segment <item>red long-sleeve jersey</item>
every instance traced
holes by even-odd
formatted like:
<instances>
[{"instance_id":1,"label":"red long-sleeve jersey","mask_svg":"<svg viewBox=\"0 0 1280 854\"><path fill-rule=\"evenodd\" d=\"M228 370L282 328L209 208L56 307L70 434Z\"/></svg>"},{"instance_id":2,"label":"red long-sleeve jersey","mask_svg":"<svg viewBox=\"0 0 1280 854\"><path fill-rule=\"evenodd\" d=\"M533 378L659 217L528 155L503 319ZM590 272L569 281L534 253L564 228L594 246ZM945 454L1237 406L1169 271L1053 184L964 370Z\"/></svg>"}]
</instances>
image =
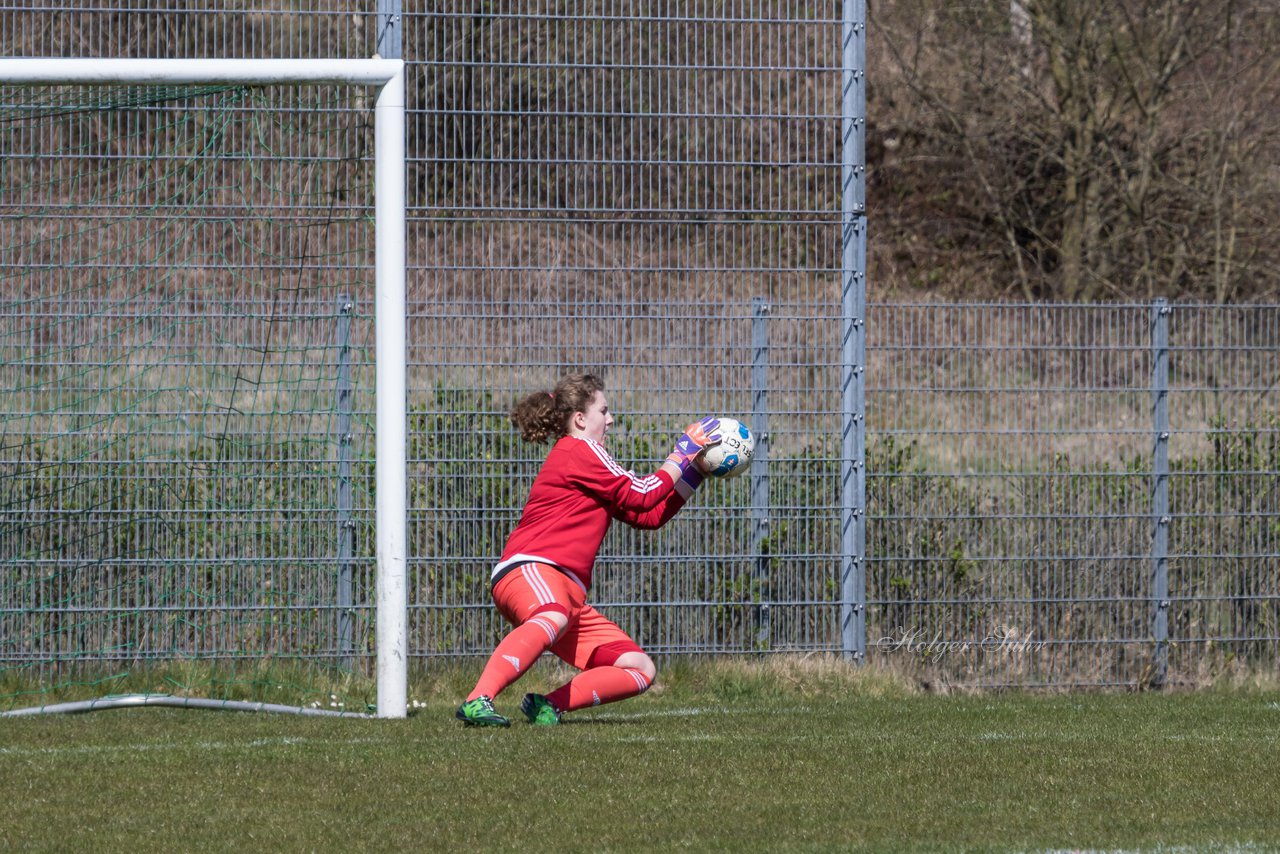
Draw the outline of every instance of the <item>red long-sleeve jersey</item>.
<instances>
[{"instance_id":1,"label":"red long-sleeve jersey","mask_svg":"<svg viewBox=\"0 0 1280 854\"><path fill-rule=\"evenodd\" d=\"M513 564L535 560L555 565L579 580L586 589L590 588L593 565L611 521L616 518L638 529L660 528L684 505L690 490L677 487L677 482L664 470L642 477L618 464L599 441L567 435L555 443L535 479L518 524L509 537L494 575Z\"/></svg>"}]
</instances>

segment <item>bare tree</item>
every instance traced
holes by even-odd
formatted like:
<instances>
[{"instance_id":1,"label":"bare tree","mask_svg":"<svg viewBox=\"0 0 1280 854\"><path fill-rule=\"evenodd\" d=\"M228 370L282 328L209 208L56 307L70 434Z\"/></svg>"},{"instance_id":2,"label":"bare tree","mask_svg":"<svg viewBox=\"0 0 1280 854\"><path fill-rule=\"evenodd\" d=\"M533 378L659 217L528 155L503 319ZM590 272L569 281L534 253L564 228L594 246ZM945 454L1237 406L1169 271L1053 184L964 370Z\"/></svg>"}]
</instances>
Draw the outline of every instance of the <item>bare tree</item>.
<instances>
[{"instance_id":1,"label":"bare tree","mask_svg":"<svg viewBox=\"0 0 1280 854\"><path fill-rule=\"evenodd\" d=\"M971 5L917 0L884 10L878 19L887 67L879 72L898 86L892 105L897 133L917 141L912 156L951 167L906 177L924 182L949 179L955 200L947 212L990 248L999 248L1003 270L1023 296L1089 300L1187 294L1223 301L1276 292L1276 274L1256 264L1276 241L1270 212L1275 210L1278 115L1274 17L1264 0L1017 0Z\"/></svg>"}]
</instances>

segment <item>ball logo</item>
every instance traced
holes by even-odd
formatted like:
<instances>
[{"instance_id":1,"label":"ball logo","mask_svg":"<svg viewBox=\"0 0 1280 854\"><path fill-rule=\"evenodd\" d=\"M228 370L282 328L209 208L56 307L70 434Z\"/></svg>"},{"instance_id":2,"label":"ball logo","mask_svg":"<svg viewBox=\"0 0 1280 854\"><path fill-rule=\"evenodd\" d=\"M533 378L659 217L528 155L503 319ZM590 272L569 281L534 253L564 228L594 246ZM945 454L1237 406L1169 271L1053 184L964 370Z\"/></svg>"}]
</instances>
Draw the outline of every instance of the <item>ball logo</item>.
<instances>
[{"instance_id":1,"label":"ball logo","mask_svg":"<svg viewBox=\"0 0 1280 854\"><path fill-rule=\"evenodd\" d=\"M728 454L725 458L723 462L716 468L714 473L718 475L722 475L731 471L737 466L739 459L738 454Z\"/></svg>"}]
</instances>

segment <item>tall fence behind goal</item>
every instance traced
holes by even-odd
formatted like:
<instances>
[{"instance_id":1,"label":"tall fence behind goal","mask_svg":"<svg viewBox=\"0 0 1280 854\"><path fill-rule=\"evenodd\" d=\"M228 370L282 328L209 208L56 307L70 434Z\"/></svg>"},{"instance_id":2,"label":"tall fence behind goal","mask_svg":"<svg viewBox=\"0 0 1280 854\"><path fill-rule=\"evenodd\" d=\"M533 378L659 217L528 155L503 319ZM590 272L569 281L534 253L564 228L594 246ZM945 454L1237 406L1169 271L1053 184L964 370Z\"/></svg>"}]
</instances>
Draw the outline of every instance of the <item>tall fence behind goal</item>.
<instances>
[{"instance_id":1,"label":"tall fence behind goal","mask_svg":"<svg viewBox=\"0 0 1280 854\"><path fill-rule=\"evenodd\" d=\"M521 443L505 415L513 400L572 369L602 372L618 422L608 441L618 459L640 470L657 466L682 425L704 413L734 414L758 430L761 460L739 480L706 486L666 530L640 534L616 525L603 549L594 601L656 655L831 655L884 667L937 686L1127 686L1201 683L1237 669L1266 671L1280 657L1280 381L1278 306L960 304L882 299L860 244L911 248L875 220L876 188L861 198L859 86L864 86L861 1L657 4L440 2L416 9L385 0L354 11L346 0L266 1L250 13L188 3L184 9L85 7L0 10L0 42L11 55L355 57L404 55L407 86L406 466L406 658L417 667L487 655L504 627L488 599L487 578L546 449ZM0 706L47 696L99 695L158 665L157 689L215 673L204 694L362 709L373 703L375 527L374 365L376 303L370 289L369 96L357 89L183 89L117 92L68 107L5 114L0 155L0 276L0 466Z\"/></svg>"}]
</instances>

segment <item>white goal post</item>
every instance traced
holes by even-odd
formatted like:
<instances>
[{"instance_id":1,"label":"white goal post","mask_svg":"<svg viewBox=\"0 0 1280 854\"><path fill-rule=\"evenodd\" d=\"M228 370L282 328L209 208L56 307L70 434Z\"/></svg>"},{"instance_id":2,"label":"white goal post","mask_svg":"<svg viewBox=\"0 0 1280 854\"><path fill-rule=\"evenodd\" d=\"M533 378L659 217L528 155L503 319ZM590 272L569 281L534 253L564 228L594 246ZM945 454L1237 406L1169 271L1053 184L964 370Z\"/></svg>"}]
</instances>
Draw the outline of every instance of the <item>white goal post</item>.
<instances>
[{"instance_id":1,"label":"white goal post","mask_svg":"<svg viewBox=\"0 0 1280 854\"><path fill-rule=\"evenodd\" d=\"M0 58L0 83L19 85L227 84L231 85L342 84L376 87L375 120L375 194L376 482L376 717L401 719L407 715L407 413L405 283L405 171L404 68L402 59L367 59L148 59Z\"/></svg>"}]
</instances>

